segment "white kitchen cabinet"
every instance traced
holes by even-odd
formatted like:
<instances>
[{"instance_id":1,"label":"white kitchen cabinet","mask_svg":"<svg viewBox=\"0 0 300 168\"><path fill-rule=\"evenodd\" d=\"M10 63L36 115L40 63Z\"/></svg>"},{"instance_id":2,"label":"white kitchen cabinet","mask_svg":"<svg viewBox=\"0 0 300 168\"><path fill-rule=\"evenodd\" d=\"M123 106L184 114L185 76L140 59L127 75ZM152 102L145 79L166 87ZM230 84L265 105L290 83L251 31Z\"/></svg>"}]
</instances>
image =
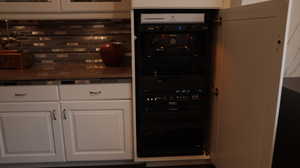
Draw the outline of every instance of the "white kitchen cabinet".
<instances>
[{"instance_id":1,"label":"white kitchen cabinet","mask_svg":"<svg viewBox=\"0 0 300 168\"><path fill-rule=\"evenodd\" d=\"M209 156L213 164L218 168L271 168L280 102L285 57L288 38L286 28L291 23L288 23L291 6L288 0L277 1L271 1L222 10L219 11L219 15L222 19L216 28L216 36L214 64L214 87L219 89L219 95L213 99L213 106L212 121ZM165 158L161 157L153 158L142 158L138 157L135 150L135 161L160 161L184 159L196 159L202 156L178 157ZM135 79L133 82L133 88L135 88ZM133 66L135 59L133 54ZM135 149L137 144L135 138ZM134 29L133 32L133 39L134 41Z\"/></svg>"},{"instance_id":2,"label":"white kitchen cabinet","mask_svg":"<svg viewBox=\"0 0 300 168\"><path fill-rule=\"evenodd\" d=\"M130 0L64 0L60 3L62 3L62 11L69 12L115 12L129 12L130 8Z\"/></svg>"},{"instance_id":3,"label":"white kitchen cabinet","mask_svg":"<svg viewBox=\"0 0 300 168\"><path fill-rule=\"evenodd\" d=\"M62 129L60 108L58 103L1 103L0 106L0 163L13 163L36 162L55 162L64 161L64 151L62 135Z\"/></svg>"},{"instance_id":4,"label":"white kitchen cabinet","mask_svg":"<svg viewBox=\"0 0 300 168\"><path fill-rule=\"evenodd\" d=\"M4 86L0 87L1 95L0 102L0 163L34 163L41 162L82 161L128 160L133 158L132 143L132 105L130 100L131 96L131 85L127 83L125 84L104 84L82 85L66 85L58 86L54 85L40 86ZM80 91L74 95L64 94L74 89ZM119 90L120 95L108 93ZM57 101L52 103L40 101ZM64 100L73 100L68 103ZM115 101L103 101L113 99ZM82 101L84 100L96 100L94 101ZM61 97L63 102L59 102ZM60 92L57 91L59 86ZM63 108L63 113L60 112ZM80 102L75 100L81 100Z\"/></svg>"},{"instance_id":5,"label":"white kitchen cabinet","mask_svg":"<svg viewBox=\"0 0 300 168\"><path fill-rule=\"evenodd\" d=\"M60 0L17 0L0 0L0 13L10 12L17 13L27 12L31 13L44 12L59 12L60 10Z\"/></svg>"},{"instance_id":6,"label":"white kitchen cabinet","mask_svg":"<svg viewBox=\"0 0 300 168\"><path fill-rule=\"evenodd\" d=\"M63 102L62 105L64 120L63 119L64 134L66 149L66 156L68 161L72 161L115 160L132 160L132 118L131 101L127 100L116 100L114 101L97 101Z\"/></svg>"}]
</instances>

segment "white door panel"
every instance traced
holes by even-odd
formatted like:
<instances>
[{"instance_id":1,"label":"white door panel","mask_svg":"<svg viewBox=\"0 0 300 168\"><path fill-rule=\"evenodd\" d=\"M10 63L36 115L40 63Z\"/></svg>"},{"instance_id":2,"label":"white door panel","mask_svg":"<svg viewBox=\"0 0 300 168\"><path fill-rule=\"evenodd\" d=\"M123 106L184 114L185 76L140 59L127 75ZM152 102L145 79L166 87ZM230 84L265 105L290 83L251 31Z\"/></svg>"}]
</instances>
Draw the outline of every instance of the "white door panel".
<instances>
[{"instance_id":1,"label":"white door panel","mask_svg":"<svg viewBox=\"0 0 300 168\"><path fill-rule=\"evenodd\" d=\"M124 100L117 100L115 101L105 101L83 102L67 102L63 103L63 108L65 112L64 129L65 139L67 154L67 159L71 161L106 160L128 160L132 159L132 145L131 106L130 101Z\"/></svg>"},{"instance_id":2,"label":"white door panel","mask_svg":"<svg viewBox=\"0 0 300 168\"><path fill-rule=\"evenodd\" d=\"M214 150L213 160L218 168L271 168L275 136L275 132L277 124L278 109L280 98L283 73L282 69L283 61L286 15L287 4L282 1L274 1L230 9L222 11L223 23L220 27L221 35L220 40L222 40L219 47L223 50L222 70L217 75L222 78L222 82L218 99L219 107L219 119L218 128Z\"/></svg>"},{"instance_id":3,"label":"white door panel","mask_svg":"<svg viewBox=\"0 0 300 168\"><path fill-rule=\"evenodd\" d=\"M70 119L72 123L72 135L74 140L73 144L76 149L75 152L79 154L82 152L92 151L96 152L98 151L102 152L109 151L116 151L116 152L124 150L124 144L123 139L124 141L123 122L123 110L100 110L98 111L94 111L90 112L82 111L70 112Z\"/></svg>"},{"instance_id":4,"label":"white door panel","mask_svg":"<svg viewBox=\"0 0 300 168\"><path fill-rule=\"evenodd\" d=\"M43 162L64 161L64 154L62 138L62 131L59 108L59 104L53 103L6 103L0 105L0 163L10 163L33 162Z\"/></svg>"},{"instance_id":5,"label":"white door panel","mask_svg":"<svg viewBox=\"0 0 300 168\"><path fill-rule=\"evenodd\" d=\"M1 120L0 121L2 128L1 132L2 134L2 139L5 145L4 151L1 151L6 155L28 155L54 153L54 145L51 119L50 114L46 112L36 113L32 112L22 113L14 112L16 113L1 113L0 116ZM35 141L34 144L31 142ZM38 138L38 141L35 139Z\"/></svg>"}]
</instances>

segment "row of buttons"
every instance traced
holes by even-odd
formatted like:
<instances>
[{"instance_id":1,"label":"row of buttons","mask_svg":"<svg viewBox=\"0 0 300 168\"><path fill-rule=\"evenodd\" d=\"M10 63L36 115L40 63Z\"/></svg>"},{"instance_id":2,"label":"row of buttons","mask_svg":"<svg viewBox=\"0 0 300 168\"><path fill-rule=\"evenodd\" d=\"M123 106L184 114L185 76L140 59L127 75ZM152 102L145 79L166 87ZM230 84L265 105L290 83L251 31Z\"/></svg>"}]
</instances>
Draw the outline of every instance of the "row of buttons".
<instances>
[{"instance_id":1,"label":"row of buttons","mask_svg":"<svg viewBox=\"0 0 300 168\"><path fill-rule=\"evenodd\" d=\"M193 94L195 95L187 96L171 96L155 97L148 97L144 100L147 100L145 101L149 103L153 102L152 103L156 102L160 102L175 101L186 101L191 100L195 101L196 100L200 100L200 97L202 97L198 94Z\"/></svg>"}]
</instances>

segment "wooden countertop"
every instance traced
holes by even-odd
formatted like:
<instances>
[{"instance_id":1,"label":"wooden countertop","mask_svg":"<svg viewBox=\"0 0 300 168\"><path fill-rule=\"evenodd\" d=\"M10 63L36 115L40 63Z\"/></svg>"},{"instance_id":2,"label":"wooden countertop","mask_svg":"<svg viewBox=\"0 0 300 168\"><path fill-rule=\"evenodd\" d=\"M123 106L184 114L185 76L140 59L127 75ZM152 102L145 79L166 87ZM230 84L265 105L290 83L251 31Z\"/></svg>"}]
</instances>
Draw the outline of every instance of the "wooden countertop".
<instances>
[{"instance_id":1,"label":"wooden countertop","mask_svg":"<svg viewBox=\"0 0 300 168\"><path fill-rule=\"evenodd\" d=\"M8 80L12 81L23 80L60 80L83 79L95 79L118 78L131 78L131 67L107 67L103 65L89 64L47 64L43 65L37 65L32 67L28 69L20 70L0 70L0 81L4 81Z\"/></svg>"}]
</instances>

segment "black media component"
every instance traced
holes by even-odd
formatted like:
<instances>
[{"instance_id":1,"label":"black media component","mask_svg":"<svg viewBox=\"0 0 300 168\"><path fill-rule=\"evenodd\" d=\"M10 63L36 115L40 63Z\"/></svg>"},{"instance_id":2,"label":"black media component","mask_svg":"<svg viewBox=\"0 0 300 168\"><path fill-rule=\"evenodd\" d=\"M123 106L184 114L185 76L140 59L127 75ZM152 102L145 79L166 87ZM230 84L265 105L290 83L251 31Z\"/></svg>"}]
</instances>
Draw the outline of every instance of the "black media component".
<instances>
[{"instance_id":1,"label":"black media component","mask_svg":"<svg viewBox=\"0 0 300 168\"><path fill-rule=\"evenodd\" d=\"M202 155L203 151L207 151L210 123L211 99L212 74L211 69L213 29L213 22L216 15L216 10L134 10L135 22L135 35L136 37L135 44L136 106L137 146L138 157L180 156L189 155ZM170 23L166 22L158 23L142 23L142 14L167 14L169 13L174 14L193 14L197 13L205 16L204 22L195 22L183 23L175 22Z\"/></svg>"}]
</instances>

